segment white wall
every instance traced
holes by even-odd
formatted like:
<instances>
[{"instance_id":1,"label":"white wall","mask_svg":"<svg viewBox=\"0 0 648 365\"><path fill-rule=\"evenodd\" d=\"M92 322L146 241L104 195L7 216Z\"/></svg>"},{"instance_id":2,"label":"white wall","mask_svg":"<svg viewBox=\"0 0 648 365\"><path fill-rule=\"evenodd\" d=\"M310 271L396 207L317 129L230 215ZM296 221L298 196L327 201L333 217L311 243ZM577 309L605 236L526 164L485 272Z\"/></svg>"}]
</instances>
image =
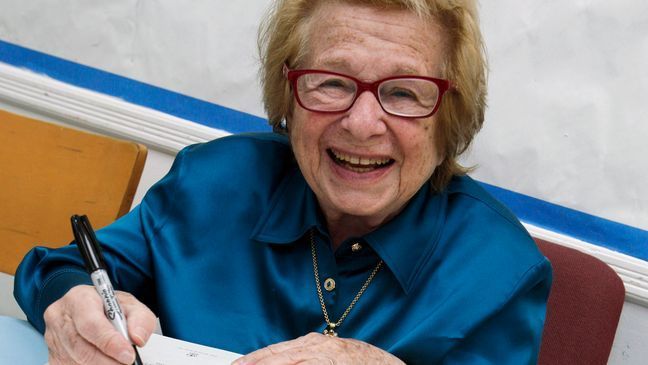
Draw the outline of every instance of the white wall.
<instances>
[{"instance_id":1,"label":"white wall","mask_svg":"<svg viewBox=\"0 0 648 365\"><path fill-rule=\"evenodd\" d=\"M613 348L608 363L611 365L640 365L645 364L648 357L648 308L630 302L626 302L623 308Z\"/></svg>"},{"instance_id":2,"label":"white wall","mask_svg":"<svg viewBox=\"0 0 648 365\"><path fill-rule=\"evenodd\" d=\"M648 2L633 0L606 1L600 0L570 2L519 0L490 0L481 3L482 23L491 61L490 98L486 124L466 161L480 165L474 176L486 182L648 231L648 194L643 186L648 179L648 148L644 142L648 135L648 105L644 101L648 93L648 43ZM4 0L0 16L0 39L239 110L263 116L256 76L256 28L269 0L249 0L238 2L195 0L189 5L171 0L110 2L79 0L60 2Z\"/></svg>"},{"instance_id":3,"label":"white wall","mask_svg":"<svg viewBox=\"0 0 648 365\"><path fill-rule=\"evenodd\" d=\"M470 161L480 164L475 177L487 182L598 216L648 230L648 192L645 187L648 177L648 147L645 142L648 138L648 102L648 2L633 0L548 1L514 0L489 0L482 2L483 25L491 64L490 99L486 126L476 141Z\"/></svg>"},{"instance_id":4,"label":"white wall","mask_svg":"<svg viewBox=\"0 0 648 365\"><path fill-rule=\"evenodd\" d=\"M256 115L263 116L257 79L256 32L260 19L270 0L223 1L194 0L190 3L171 0L147 1L131 0L111 1L89 0L41 1L1 0L0 25L0 39L93 67Z\"/></svg>"}]
</instances>

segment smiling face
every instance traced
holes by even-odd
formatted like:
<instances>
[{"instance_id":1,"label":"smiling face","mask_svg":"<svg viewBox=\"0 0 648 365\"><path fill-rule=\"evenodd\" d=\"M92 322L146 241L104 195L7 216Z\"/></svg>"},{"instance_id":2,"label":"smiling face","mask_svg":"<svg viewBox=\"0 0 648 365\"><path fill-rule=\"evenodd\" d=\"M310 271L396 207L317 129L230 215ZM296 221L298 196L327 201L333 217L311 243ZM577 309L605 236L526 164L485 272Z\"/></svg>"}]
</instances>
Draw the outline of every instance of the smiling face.
<instances>
[{"instance_id":1,"label":"smiling face","mask_svg":"<svg viewBox=\"0 0 648 365\"><path fill-rule=\"evenodd\" d=\"M295 156L306 180L316 195L335 243L354 235L366 234L398 214L416 192L426 183L442 160L435 145L435 116L422 119L407 119L386 114L372 92L363 92L347 112L328 114L307 111L295 103L289 121L290 137ZM396 75L414 75L440 77L444 50L440 28L406 10L387 10L335 2L323 2L313 15L309 31L309 51L301 68L328 70L353 76L365 82L369 82Z\"/></svg>"}]
</instances>

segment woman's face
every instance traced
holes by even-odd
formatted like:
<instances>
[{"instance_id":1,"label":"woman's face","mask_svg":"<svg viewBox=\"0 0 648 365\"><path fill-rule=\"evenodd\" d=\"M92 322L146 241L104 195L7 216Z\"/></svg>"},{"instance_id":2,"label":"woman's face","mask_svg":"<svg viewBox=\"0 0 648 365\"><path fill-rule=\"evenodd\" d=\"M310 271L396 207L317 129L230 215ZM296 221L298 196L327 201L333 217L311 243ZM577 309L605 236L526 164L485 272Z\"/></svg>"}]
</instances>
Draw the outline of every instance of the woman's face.
<instances>
[{"instance_id":1,"label":"woman's face","mask_svg":"<svg viewBox=\"0 0 648 365\"><path fill-rule=\"evenodd\" d=\"M436 129L435 116L422 119L407 119L386 114L372 93L363 92L349 111L333 114L323 114L305 110L296 103L289 121L290 138L297 161L304 176L316 195L329 224L352 218L375 228L396 215L431 176L434 170L442 161L434 142ZM440 77L444 50L440 27L425 21L410 12L395 10L380 10L369 7L333 2L323 3L313 16L310 29L309 50L303 68L328 70L353 76L365 82L369 82L396 75L415 75Z\"/></svg>"}]
</instances>

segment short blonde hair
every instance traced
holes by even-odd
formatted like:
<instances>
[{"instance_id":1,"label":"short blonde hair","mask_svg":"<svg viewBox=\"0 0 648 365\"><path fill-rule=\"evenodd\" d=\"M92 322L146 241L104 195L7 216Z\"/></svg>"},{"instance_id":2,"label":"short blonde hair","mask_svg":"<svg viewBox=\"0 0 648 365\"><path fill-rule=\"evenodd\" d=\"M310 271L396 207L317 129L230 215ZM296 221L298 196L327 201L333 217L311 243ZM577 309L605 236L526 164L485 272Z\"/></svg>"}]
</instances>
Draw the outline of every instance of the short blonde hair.
<instances>
[{"instance_id":1,"label":"short blonde hair","mask_svg":"<svg viewBox=\"0 0 648 365\"><path fill-rule=\"evenodd\" d=\"M478 20L476 0L336 0L341 2L387 8L407 9L440 25L445 37L447 54L442 77L450 80L454 86L444 97L436 116L438 124L435 143L443 161L435 170L431 179L432 188L436 191L441 191L454 175L464 174L469 170L458 163L457 159L468 147L483 124L486 102L487 66L483 42ZM322 0L277 0L269 11L259 30L258 44L261 62L260 74L263 92L263 100L270 124L277 130L282 119L289 118L293 103L293 98L289 84L282 72L284 63L298 69L308 51L309 21L314 11Z\"/></svg>"}]
</instances>

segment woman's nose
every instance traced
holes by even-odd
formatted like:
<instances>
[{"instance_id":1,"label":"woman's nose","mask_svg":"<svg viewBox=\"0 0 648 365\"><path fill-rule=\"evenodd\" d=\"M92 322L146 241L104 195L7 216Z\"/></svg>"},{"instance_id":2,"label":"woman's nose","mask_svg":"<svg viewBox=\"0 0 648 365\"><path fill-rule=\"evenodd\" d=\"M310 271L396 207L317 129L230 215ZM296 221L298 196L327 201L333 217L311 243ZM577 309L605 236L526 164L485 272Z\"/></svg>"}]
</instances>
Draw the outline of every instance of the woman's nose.
<instances>
[{"instance_id":1,"label":"woman's nose","mask_svg":"<svg viewBox=\"0 0 648 365\"><path fill-rule=\"evenodd\" d=\"M342 127L348 131L355 137L360 140L365 140L377 135L385 133L387 129L385 122L386 115L376 97L370 91L366 91L359 95L355 102L342 121Z\"/></svg>"}]
</instances>

